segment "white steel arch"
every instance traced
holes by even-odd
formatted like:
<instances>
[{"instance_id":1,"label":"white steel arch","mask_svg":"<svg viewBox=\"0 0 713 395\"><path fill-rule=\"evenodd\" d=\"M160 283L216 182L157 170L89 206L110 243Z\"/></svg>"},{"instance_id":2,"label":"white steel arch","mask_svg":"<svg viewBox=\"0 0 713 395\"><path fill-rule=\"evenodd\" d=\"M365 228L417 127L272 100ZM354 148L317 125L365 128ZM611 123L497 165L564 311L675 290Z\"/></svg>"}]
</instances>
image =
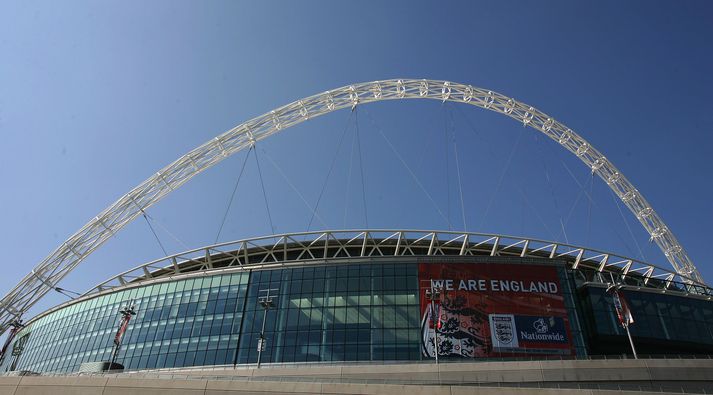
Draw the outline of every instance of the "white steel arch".
<instances>
[{"instance_id":1,"label":"white steel arch","mask_svg":"<svg viewBox=\"0 0 713 395\"><path fill-rule=\"evenodd\" d=\"M301 122L340 109L376 101L406 99L431 99L465 103L506 115L543 133L577 156L610 187L635 216L661 249L674 269L684 280L699 284L705 284L702 277L676 238L647 201L613 164L585 140L568 127L529 105L492 91L463 84L446 81L410 79L392 79L350 85L298 100L243 123L196 148L159 171L108 207L63 243L26 275L0 302L0 333L4 332L12 321L24 313L90 254L114 234L152 205L196 175L242 149L252 146L255 142Z\"/></svg>"}]
</instances>

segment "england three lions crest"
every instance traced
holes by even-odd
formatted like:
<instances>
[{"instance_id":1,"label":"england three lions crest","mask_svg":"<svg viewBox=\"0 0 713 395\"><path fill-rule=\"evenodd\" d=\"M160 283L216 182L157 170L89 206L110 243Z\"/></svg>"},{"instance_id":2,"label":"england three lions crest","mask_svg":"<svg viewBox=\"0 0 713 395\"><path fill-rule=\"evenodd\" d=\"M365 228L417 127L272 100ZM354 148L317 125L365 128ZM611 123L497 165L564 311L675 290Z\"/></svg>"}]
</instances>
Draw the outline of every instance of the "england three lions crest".
<instances>
[{"instance_id":1,"label":"england three lions crest","mask_svg":"<svg viewBox=\"0 0 713 395\"><path fill-rule=\"evenodd\" d=\"M513 314L492 314L489 315L491 338L494 348L517 348L518 346L517 330Z\"/></svg>"}]
</instances>

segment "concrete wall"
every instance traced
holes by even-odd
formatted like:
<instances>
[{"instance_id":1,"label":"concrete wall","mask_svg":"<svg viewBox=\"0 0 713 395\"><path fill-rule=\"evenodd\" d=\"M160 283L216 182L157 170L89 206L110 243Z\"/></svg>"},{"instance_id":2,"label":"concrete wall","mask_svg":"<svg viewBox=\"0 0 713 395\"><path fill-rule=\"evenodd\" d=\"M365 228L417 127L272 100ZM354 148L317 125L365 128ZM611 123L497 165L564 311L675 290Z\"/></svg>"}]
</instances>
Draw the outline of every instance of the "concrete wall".
<instances>
[{"instance_id":1,"label":"concrete wall","mask_svg":"<svg viewBox=\"0 0 713 395\"><path fill-rule=\"evenodd\" d=\"M661 388L679 393L683 390L699 392L713 389L713 360L597 360L593 361L547 361L429 364L367 365L281 367L254 369L203 370L132 373L98 376L40 376L0 377L0 395L63 395L67 394L98 395L140 394L145 395L173 394L184 395L276 394L291 393L304 395L315 394L393 394L404 395L529 394L619 394L618 386L636 390L636 394L661 393Z\"/></svg>"},{"instance_id":2,"label":"concrete wall","mask_svg":"<svg viewBox=\"0 0 713 395\"><path fill-rule=\"evenodd\" d=\"M713 390L713 360L701 359L644 359L640 360L594 360L528 361L456 363L389 364L385 365L367 364L356 365L275 367L259 369L247 368L202 371L184 370L171 373L190 375L218 375L248 377L255 379L286 378L351 381L364 380L389 383L405 381L414 384L496 384L553 383L561 385L580 383L605 384L610 383L627 383L639 385L654 383L665 383L672 386L697 382L706 383Z\"/></svg>"}]
</instances>

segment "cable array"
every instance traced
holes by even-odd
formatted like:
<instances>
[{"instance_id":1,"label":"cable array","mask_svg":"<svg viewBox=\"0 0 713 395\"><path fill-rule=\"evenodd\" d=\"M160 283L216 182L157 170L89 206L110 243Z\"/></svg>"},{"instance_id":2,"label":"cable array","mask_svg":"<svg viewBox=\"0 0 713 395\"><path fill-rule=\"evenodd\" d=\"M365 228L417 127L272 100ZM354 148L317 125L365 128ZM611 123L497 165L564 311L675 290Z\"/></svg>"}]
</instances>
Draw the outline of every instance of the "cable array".
<instances>
[{"instance_id":1,"label":"cable array","mask_svg":"<svg viewBox=\"0 0 713 395\"><path fill-rule=\"evenodd\" d=\"M704 284L704 280L677 239L645 198L608 159L570 128L530 105L493 91L448 81L408 79L392 79L350 85L305 98L278 108L241 124L198 147L162 169L120 198L65 241L18 283L0 302L0 334L5 331L13 320L17 319L104 242L147 209L197 175L233 154L251 146L256 142L304 121L344 108L354 108L361 104L385 100L426 99L464 103L502 114L541 132L575 155L595 174L600 177L635 216L664 254L679 276L686 282Z\"/></svg>"}]
</instances>

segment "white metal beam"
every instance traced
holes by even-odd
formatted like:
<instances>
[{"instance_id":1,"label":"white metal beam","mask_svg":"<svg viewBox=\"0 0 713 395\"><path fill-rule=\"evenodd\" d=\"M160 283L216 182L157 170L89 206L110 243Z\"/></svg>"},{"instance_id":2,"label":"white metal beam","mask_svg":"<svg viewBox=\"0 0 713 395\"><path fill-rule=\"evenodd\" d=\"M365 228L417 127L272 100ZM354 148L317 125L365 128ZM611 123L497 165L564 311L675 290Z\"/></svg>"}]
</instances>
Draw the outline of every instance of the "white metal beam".
<instances>
[{"instance_id":1,"label":"white metal beam","mask_svg":"<svg viewBox=\"0 0 713 395\"><path fill-rule=\"evenodd\" d=\"M118 231L148 208L195 176L229 156L253 145L258 141L306 120L341 109L376 101L408 99L427 99L465 103L505 115L541 132L575 155L598 176L603 179L635 216L657 244L677 273L691 283L704 284L704 280L681 245L663 221L641 194L612 163L573 130L532 106L492 91L463 84L437 80L394 79L354 84L298 100L243 123L198 147L157 172L114 203L79 230L35 267L36 272L44 272L48 267L58 271L49 284L37 284L37 279L30 273L0 300L0 333L4 332L16 316L26 311L92 252ZM67 254L71 247L73 254Z\"/></svg>"}]
</instances>

